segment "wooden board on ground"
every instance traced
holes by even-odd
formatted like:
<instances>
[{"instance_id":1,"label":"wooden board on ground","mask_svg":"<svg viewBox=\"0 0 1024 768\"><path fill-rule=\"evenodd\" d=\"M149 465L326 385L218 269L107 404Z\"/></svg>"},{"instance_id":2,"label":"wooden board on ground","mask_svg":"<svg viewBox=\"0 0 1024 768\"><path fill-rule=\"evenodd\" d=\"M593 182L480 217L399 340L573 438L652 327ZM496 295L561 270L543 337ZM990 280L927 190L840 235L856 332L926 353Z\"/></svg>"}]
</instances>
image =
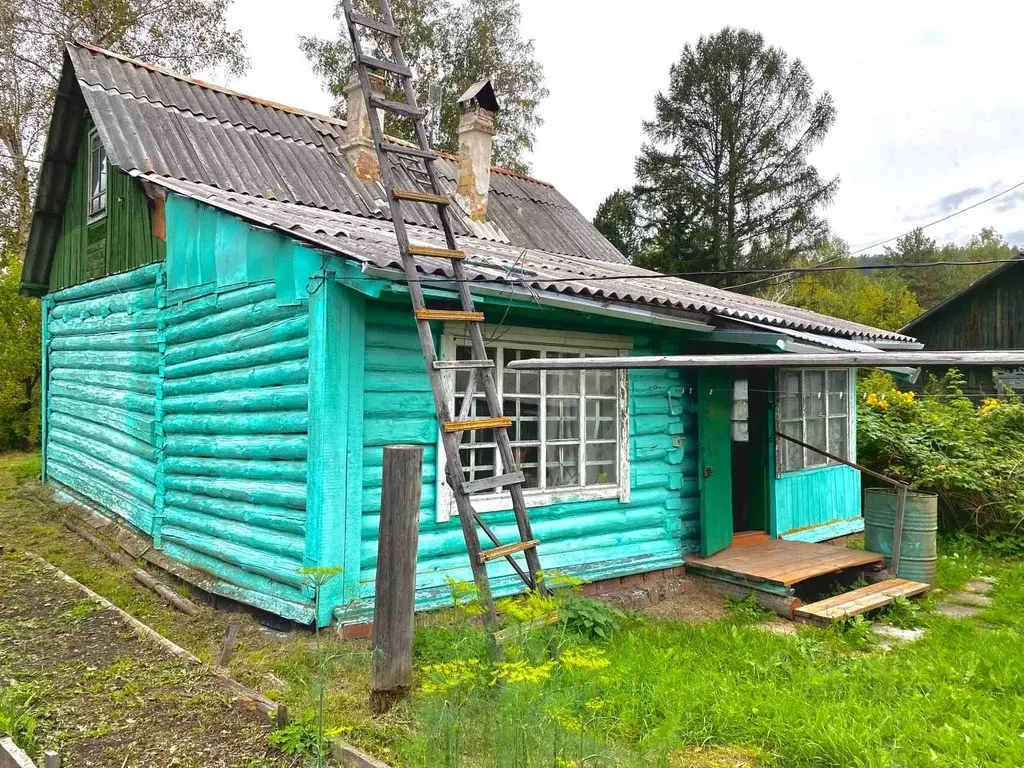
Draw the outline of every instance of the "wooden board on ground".
<instances>
[{"instance_id":1,"label":"wooden board on ground","mask_svg":"<svg viewBox=\"0 0 1024 768\"><path fill-rule=\"evenodd\" d=\"M922 594L930 588L928 584L895 578L886 580L814 603L798 607L794 612L794 619L814 623L825 624L879 609L893 603L897 597L911 597Z\"/></svg>"},{"instance_id":2,"label":"wooden board on ground","mask_svg":"<svg viewBox=\"0 0 1024 768\"><path fill-rule=\"evenodd\" d=\"M687 556L685 562L687 569L713 576L718 573L736 576L752 581L759 581L788 587L806 580L854 568L881 568L885 559L879 554L827 545L777 539L751 543L738 547L731 547L707 558Z\"/></svg>"}]
</instances>

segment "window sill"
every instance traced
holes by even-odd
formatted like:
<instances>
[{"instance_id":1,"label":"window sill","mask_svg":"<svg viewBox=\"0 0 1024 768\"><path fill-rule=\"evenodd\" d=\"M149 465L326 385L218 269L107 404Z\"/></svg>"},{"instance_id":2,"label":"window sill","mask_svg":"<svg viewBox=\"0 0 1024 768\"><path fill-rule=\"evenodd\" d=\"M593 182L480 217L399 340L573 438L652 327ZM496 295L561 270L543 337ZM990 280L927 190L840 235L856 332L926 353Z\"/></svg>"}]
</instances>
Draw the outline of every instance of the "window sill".
<instances>
[{"instance_id":1,"label":"window sill","mask_svg":"<svg viewBox=\"0 0 1024 768\"><path fill-rule=\"evenodd\" d=\"M841 463L836 462L823 465L791 470L786 470L780 473L781 478L819 473L824 471L837 469L846 467L852 469Z\"/></svg>"},{"instance_id":2,"label":"window sill","mask_svg":"<svg viewBox=\"0 0 1024 768\"><path fill-rule=\"evenodd\" d=\"M524 491L524 497L527 508L543 507L558 504L565 504L618 498L623 501L628 501L628 497L622 487L610 486L569 489L554 491ZM507 492L495 495L471 499L474 509L479 513L506 511L512 509L511 498Z\"/></svg>"}]
</instances>

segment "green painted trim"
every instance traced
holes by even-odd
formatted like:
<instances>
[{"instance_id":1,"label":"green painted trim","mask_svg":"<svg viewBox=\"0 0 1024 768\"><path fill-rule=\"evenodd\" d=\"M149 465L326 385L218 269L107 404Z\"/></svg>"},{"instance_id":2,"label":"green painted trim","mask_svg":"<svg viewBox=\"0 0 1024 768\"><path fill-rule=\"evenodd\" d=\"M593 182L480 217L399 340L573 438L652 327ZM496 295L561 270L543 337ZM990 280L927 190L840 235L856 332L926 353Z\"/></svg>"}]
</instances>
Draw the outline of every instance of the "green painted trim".
<instances>
[{"instance_id":1,"label":"green painted trim","mask_svg":"<svg viewBox=\"0 0 1024 768\"><path fill-rule=\"evenodd\" d=\"M45 483L47 479L47 449L49 393L49 362L48 358L49 346L49 317L53 299L48 297L41 301L41 372L40 376L41 392L41 419L40 432L41 454L41 482Z\"/></svg>"},{"instance_id":2,"label":"green painted trim","mask_svg":"<svg viewBox=\"0 0 1024 768\"><path fill-rule=\"evenodd\" d=\"M842 536L863 532L864 528L864 520L862 516L845 520L834 521L810 528L801 529L781 534L779 538L794 541L801 541L814 543L824 541Z\"/></svg>"},{"instance_id":3,"label":"green painted trim","mask_svg":"<svg viewBox=\"0 0 1024 768\"><path fill-rule=\"evenodd\" d=\"M342 567L344 573L322 586L318 622L323 626L331 621L332 609L358 593L359 573L359 555L361 546L363 375L365 339L365 308L363 296L331 280L325 280L310 298L310 327L309 436L306 543L304 562L305 567Z\"/></svg>"},{"instance_id":4,"label":"green painted trim","mask_svg":"<svg viewBox=\"0 0 1024 768\"><path fill-rule=\"evenodd\" d=\"M371 298L379 298L384 291L393 290L398 285L386 279L373 279L364 274L358 264L332 255L326 268L334 280L352 290ZM403 286L406 294L408 293L408 288Z\"/></svg>"},{"instance_id":5,"label":"green painted trim","mask_svg":"<svg viewBox=\"0 0 1024 768\"><path fill-rule=\"evenodd\" d=\"M157 379L155 383L154 412L154 438L153 447L156 460L156 493L151 533L155 547L159 549L162 543L162 531L165 515L165 465L166 459L164 447L165 441L164 406L165 366L167 347L166 333L167 327L166 310L166 286L167 278L165 266L161 263L155 287L157 310L157 346L159 358Z\"/></svg>"}]
</instances>

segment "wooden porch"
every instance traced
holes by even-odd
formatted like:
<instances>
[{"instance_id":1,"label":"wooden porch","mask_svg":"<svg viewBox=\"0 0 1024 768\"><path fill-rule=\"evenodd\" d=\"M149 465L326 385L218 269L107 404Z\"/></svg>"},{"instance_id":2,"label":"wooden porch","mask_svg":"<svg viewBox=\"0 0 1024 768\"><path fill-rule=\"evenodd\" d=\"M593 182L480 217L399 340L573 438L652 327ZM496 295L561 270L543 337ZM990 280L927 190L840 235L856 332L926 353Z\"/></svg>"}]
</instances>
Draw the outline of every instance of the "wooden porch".
<instances>
[{"instance_id":1,"label":"wooden porch","mask_svg":"<svg viewBox=\"0 0 1024 768\"><path fill-rule=\"evenodd\" d=\"M688 556L684 559L687 569L713 578L722 577L754 584L771 585L773 591L789 590L806 581L855 569L881 569L885 558L879 554L835 546L777 539L764 538L751 542L744 541L709 557Z\"/></svg>"}]
</instances>

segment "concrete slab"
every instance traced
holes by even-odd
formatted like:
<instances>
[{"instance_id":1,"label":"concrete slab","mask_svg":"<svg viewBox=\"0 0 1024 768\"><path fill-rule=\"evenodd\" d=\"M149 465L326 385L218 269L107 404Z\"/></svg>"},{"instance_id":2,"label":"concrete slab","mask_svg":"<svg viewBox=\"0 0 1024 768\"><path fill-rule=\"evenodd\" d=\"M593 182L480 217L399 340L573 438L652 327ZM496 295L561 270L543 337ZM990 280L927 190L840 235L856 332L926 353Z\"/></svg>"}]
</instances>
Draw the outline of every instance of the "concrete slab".
<instances>
[{"instance_id":1,"label":"concrete slab","mask_svg":"<svg viewBox=\"0 0 1024 768\"><path fill-rule=\"evenodd\" d=\"M872 625L871 631L885 642L891 644L898 644L914 642L922 638L926 632L925 628L907 629L901 628L890 625L877 623Z\"/></svg>"},{"instance_id":2,"label":"concrete slab","mask_svg":"<svg viewBox=\"0 0 1024 768\"><path fill-rule=\"evenodd\" d=\"M967 592L953 593L948 596L946 602L977 607L988 607L992 605L992 599L985 595Z\"/></svg>"},{"instance_id":3,"label":"concrete slab","mask_svg":"<svg viewBox=\"0 0 1024 768\"><path fill-rule=\"evenodd\" d=\"M961 619L970 618L978 615L983 611L979 608L970 606L951 603L943 603L935 609L941 615L956 619Z\"/></svg>"},{"instance_id":4,"label":"concrete slab","mask_svg":"<svg viewBox=\"0 0 1024 768\"><path fill-rule=\"evenodd\" d=\"M991 591L993 584L991 579L978 579L969 582L963 586L963 590L970 593L979 594L985 594Z\"/></svg>"}]
</instances>

